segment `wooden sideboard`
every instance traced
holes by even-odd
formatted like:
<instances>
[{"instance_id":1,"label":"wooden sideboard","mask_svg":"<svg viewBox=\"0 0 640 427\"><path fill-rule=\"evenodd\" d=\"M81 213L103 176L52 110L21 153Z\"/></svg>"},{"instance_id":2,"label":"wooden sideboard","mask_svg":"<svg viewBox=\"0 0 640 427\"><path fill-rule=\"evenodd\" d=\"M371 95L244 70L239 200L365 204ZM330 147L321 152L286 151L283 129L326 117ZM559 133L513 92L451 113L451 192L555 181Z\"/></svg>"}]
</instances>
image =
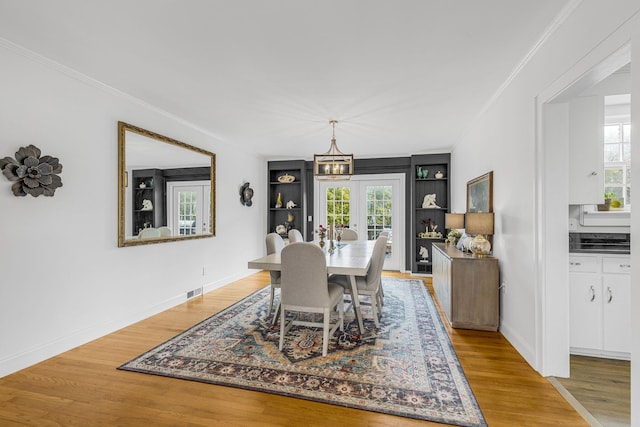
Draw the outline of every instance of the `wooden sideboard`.
<instances>
[{"instance_id":1,"label":"wooden sideboard","mask_svg":"<svg viewBox=\"0 0 640 427\"><path fill-rule=\"evenodd\" d=\"M438 300L451 326L455 328L497 331L499 324L499 274L498 259L492 256L484 257L475 257L443 243L433 243L433 286Z\"/></svg>"}]
</instances>

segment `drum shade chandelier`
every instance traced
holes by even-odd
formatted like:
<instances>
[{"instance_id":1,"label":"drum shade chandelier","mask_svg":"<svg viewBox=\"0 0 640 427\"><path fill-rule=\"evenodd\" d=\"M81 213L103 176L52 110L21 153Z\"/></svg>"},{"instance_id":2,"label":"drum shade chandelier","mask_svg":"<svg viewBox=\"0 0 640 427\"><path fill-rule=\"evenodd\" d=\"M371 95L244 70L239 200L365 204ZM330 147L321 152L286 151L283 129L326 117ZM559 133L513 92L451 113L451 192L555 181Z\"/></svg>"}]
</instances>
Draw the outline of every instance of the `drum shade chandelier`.
<instances>
[{"instance_id":1,"label":"drum shade chandelier","mask_svg":"<svg viewBox=\"0 0 640 427\"><path fill-rule=\"evenodd\" d=\"M335 120L331 120L330 123L333 127L333 131L330 148L326 153L320 154L314 154L314 174L317 180L324 181L349 180L353 174L353 169L354 159L353 154L346 154L341 152L337 147L335 133L335 126L338 122Z\"/></svg>"}]
</instances>

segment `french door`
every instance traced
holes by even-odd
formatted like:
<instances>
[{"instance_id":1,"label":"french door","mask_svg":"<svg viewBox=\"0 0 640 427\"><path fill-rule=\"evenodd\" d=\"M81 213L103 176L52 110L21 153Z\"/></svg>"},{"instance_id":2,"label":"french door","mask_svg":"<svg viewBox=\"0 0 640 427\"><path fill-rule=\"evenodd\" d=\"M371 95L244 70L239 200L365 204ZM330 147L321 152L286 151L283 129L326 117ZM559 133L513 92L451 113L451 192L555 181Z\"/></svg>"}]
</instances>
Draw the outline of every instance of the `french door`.
<instances>
[{"instance_id":1,"label":"french door","mask_svg":"<svg viewBox=\"0 0 640 427\"><path fill-rule=\"evenodd\" d=\"M172 230L174 235L187 235L207 233L210 232L210 219L208 214L210 211L210 181L185 181L183 182L169 182L167 185L167 222Z\"/></svg>"},{"instance_id":2,"label":"french door","mask_svg":"<svg viewBox=\"0 0 640 427\"><path fill-rule=\"evenodd\" d=\"M390 235L384 267L385 270L402 270L401 262L404 258L402 253L404 248L404 220L402 206L404 206L404 174L388 174L384 175L357 175L352 177L350 181L326 181L316 182L315 197L315 225L343 225L357 232L360 240L375 240L382 231L388 231Z\"/></svg>"}]
</instances>

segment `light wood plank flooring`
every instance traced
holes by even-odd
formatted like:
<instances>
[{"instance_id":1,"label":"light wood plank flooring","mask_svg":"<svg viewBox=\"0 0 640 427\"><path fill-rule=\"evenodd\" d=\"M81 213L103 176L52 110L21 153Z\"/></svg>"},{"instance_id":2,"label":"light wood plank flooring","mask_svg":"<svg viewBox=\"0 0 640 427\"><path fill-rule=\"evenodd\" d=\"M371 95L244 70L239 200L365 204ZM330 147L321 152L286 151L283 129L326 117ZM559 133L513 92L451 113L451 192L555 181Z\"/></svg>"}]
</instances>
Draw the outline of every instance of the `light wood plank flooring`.
<instances>
[{"instance_id":1,"label":"light wood plank flooring","mask_svg":"<svg viewBox=\"0 0 640 427\"><path fill-rule=\"evenodd\" d=\"M269 283L268 273L260 272L133 325L13 374L0 379L0 425L5 426L323 426L442 426L432 423L246 390L116 370L118 366ZM549 382L534 371L499 333L458 330L448 328L448 332L473 391L490 426L587 426L584 421ZM384 273L389 276L408 278L412 276L398 273Z\"/></svg>"},{"instance_id":2,"label":"light wood plank flooring","mask_svg":"<svg viewBox=\"0 0 640 427\"><path fill-rule=\"evenodd\" d=\"M595 419L593 424L609 427L622 427L630 425L630 362L628 361L572 355L570 362L570 378L556 378L557 382Z\"/></svg>"}]
</instances>

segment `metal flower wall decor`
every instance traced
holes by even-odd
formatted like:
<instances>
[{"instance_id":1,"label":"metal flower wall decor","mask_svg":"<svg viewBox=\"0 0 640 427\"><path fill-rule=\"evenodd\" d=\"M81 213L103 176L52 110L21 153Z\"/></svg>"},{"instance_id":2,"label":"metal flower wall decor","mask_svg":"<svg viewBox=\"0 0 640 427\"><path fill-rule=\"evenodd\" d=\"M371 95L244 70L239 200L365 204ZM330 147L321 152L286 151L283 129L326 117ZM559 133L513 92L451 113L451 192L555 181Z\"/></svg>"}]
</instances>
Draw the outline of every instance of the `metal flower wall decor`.
<instances>
[{"instance_id":1,"label":"metal flower wall decor","mask_svg":"<svg viewBox=\"0 0 640 427\"><path fill-rule=\"evenodd\" d=\"M40 195L49 196L53 196L56 189L62 186L62 181L58 174L61 173L63 167L58 158L47 155L41 157L41 150L32 144L19 149L15 154L15 159L8 157L0 159L0 169L2 173L8 180L13 181L12 190L15 196L25 196L29 194L35 197Z\"/></svg>"}]
</instances>

